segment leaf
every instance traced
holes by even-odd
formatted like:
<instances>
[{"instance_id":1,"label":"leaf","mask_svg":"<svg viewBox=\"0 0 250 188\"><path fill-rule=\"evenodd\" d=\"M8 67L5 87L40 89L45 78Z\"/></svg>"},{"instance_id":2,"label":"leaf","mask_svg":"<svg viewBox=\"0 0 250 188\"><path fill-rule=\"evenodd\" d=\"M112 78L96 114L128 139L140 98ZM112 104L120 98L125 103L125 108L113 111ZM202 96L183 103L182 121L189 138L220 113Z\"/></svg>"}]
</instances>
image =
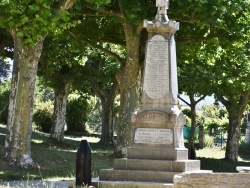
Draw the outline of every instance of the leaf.
<instances>
[{"instance_id":1,"label":"leaf","mask_svg":"<svg viewBox=\"0 0 250 188\"><path fill-rule=\"evenodd\" d=\"M18 32L17 35L19 37L23 37L24 35L24 33L22 32Z\"/></svg>"}]
</instances>

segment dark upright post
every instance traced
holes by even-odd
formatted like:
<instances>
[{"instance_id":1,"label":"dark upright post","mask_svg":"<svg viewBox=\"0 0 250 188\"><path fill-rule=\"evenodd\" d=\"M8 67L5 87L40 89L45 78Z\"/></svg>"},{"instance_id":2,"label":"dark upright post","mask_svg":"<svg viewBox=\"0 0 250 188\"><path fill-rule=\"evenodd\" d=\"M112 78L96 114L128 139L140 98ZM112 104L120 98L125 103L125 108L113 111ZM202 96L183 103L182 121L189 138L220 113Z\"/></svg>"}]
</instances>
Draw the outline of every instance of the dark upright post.
<instances>
[{"instance_id":1,"label":"dark upright post","mask_svg":"<svg viewBox=\"0 0 250 188\"><path fill-rule=\"evenodd\" d=\"M91 185L91 180L92 176L91 171L91 150L89 144L86 140L82 140L78 148L76 156L76 186L82 186Z\"/></svg>"}]
</instances>

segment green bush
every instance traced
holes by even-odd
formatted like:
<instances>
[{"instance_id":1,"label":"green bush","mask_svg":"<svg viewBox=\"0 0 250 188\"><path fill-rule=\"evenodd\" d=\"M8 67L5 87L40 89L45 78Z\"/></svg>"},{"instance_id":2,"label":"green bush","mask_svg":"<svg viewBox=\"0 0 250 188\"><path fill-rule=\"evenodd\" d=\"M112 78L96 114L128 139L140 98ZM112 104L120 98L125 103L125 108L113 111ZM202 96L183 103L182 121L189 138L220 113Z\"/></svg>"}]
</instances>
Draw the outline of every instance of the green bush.
<instances>
[{"instance_id":1,"label":"green bush","mask_svg":"<svg viewBox=\"0 0 250 188\"><path fill-rule=\"evenodd\" d=\"M46 101L48 102L43 102L36 105L36 109L34 114L33 117L33 121L37 127L38 130L47 133L49 133L52 126L53 107L53 105L52 101Z\"/></svg>"},{"instance_id":2,"label":"green bush","mask_svg":"<svg viewBox=\"0 0 250 188\"><path fill-rule=\"evenodd\" d=\"M66 117L67 127L67 131L72 132L85 132L86 130L85 124L87 121L88 114L90 110L90 106L88 103L87 99L83 97L77 97L79 98L73 97L75 98L70 99L67 105L66 110Z\"/></svg>"},{"instance_id":3,"label":"green bush","mask_svg":"<svg viewBox=\"0 0 250 188\"><path fill-rule=\"evenodd\" d=\"M8 114L9 95L10 93L10 81L6 82L2 84L0 84L0 123L7 124Z\"/></svg>"},{"instance_id":4,"label":"green bush","mask_svg":"<svg viewBox=\"0 0 250 188\"><path fill-rule=\"evenodd\" d=\"M0 106L0 123L7 124L8 116L8 108L9 96L10 92L8 91L4 91L6 92L1 93L0 98L1 103Z\"/></svg>"}]
</instances>

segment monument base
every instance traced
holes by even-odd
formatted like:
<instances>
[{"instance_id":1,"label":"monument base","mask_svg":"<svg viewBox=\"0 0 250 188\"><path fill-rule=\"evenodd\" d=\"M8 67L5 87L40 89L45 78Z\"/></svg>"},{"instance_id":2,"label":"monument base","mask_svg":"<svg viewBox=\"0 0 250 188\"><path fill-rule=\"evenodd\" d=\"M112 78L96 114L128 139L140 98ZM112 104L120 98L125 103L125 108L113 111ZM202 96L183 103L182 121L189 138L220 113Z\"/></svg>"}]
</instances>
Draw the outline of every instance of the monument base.
<instances>
[{"instance_id":1,"label":"monument base","mask_svg":"<svg viewBox=\"0 0 250 188\"><path fill-rule=\"evenodd\" d=\"M169 184L173 183L174 175L179 174L183 172L200 171L200 160L188 160L188 150L185 148L169 148L165 146L157 145L152 145L136 144L133 146L128 148L127 153L127 158L115 159L113 169L104 169L100 170L100 181L125 182L153 182Z\"/></svg>"}]
</instances>

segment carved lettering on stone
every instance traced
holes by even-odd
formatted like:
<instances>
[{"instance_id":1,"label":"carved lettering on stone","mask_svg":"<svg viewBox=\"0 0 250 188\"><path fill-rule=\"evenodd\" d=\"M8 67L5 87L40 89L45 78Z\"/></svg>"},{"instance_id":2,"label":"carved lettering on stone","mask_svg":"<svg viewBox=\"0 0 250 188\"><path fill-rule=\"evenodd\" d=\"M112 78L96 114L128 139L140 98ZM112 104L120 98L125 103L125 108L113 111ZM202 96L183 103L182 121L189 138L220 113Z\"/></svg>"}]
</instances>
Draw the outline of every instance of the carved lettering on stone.
<instances>
[{"instance_id":1,"label":"carved lettering on stone","mask_svg":"<svg viewBox=\"0 0 250 188\"><path fill-rule=\"evenodd\" d=\"M168 40L167 40L161 35L156 35L152 37L152 39L148 41L145 70L144 81L144 83L143 88L148 96L152 99L159 99L163 97L167 93L169 93L169 61L168 56L169 58L168 52L169 54L168 44Z\"/></svg>"},{"instance_id":2,"label":"carved lettering on stone","mask_svg":"<svg viewBox=\"0 0 250 188\"><path fill-rule=\"evenodd\" d=\"M153 122L151 123L158 122L168 122L169 120L169 116L166 114L160 113L156 113L154 112L150 113L146 112L148 113L144 113L140 115L139 116L137 120L139 121L137 122Z\"/></svg>"},{"instance_id":3,"label":"carved lettering on stone","mask_svg":"<svg viewBox=\"0 0 250 188\"><path fill-rule=\"evenodd\" d=\"M134 141L135 143L152 144L172 144L173 142L173 131L170 129L163 129L145 128L137 128L135 131L135 136Z\"/></svg>"}]
</instances>

